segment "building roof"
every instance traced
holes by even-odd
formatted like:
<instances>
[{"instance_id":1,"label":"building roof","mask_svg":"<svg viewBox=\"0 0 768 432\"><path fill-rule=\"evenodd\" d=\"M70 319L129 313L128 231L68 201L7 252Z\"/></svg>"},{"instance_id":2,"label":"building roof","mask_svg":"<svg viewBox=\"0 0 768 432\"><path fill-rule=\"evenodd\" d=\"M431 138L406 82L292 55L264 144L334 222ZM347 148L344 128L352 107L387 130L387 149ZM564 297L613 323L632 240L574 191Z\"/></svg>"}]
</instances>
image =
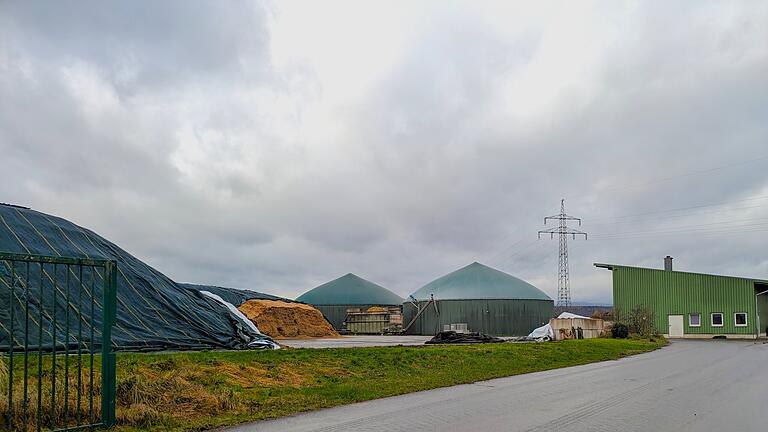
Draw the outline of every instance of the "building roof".
<instances>
[{"instance_id":1,"label":"building roof","mask_svg":"<svg viewBox=\"0 0 768 432\"><path fill-rule=\"evenodd\" d=\"M613 270L617 268L628 268L646 270L652 270L664 272L667 271L678 273L690 274L704 276L722 277L727 278L749 280L762 284L768 284L768 280L737 276L703 273L661 269L657 268L634 266L616 264L602 263L594 263L593 265L598 268L602 268L610 270Z\"/></svg>"},{"instance_id":2,"label":"building roof","mask_svg":"<svg viewBox=\"0 0 768 432\"><path fill-rule=\"evenodd\" d=\"M343 276L312 289L299 296L296 300L313 305L400 305L404 300L400 296L375 283L371 282L351 273L349 273Z\"/></svg>"},{"instance_id":3,"label":"building roof","mask_svg":"<svg viewBox=\"0 0 768 432\"><path fill-rule=\"evenodd\" d=\"M428 300L432 294L436 300L475 299L515 299L552 300L549 296L534 286L523 280L501 271L489 267L474 261L473 263L437 279L424 286L410 296L418 300Z\"/></svg>"}]
</instances>

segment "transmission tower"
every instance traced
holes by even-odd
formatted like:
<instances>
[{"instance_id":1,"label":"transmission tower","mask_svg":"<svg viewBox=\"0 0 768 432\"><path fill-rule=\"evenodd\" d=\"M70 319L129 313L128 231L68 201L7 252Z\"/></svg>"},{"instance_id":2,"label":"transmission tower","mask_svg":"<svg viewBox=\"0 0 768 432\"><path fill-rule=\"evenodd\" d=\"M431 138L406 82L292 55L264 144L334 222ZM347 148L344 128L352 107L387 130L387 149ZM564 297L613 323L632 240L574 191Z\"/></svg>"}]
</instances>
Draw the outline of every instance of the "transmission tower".
<instances>
[{"instance_id":1,"label":"transmission tower","mask_svg":"<svg viewBox=\"0 0 768 432\"><path fill-rule=\"evenodd\" d=\"M559 253L558 276L558 289L557 306L571 306L571 300L569 274L568 253L567 238L571 235L575 241L577 235L584 235L585 241L587 238L587 233L567 227L567 221L578 221L579 227L581 224L581 219L566 214L564 208L564 199L562 199L560 213L556 215L550 216L544 218L545 226L549 220L558 221L558 226L549 229L538 231L538 237L541 238L541 234L549 233L553 239L556 233L559 237Z\"/></svg>"}]
</instances>

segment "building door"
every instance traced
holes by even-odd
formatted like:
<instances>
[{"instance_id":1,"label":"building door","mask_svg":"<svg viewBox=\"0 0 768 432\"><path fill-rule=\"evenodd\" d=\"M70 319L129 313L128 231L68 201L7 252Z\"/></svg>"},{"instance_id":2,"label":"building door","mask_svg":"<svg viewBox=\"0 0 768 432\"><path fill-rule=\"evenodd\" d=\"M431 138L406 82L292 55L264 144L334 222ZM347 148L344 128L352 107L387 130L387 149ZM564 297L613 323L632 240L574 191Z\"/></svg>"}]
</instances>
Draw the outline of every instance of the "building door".
<instances>
[{"instance_id":1,"label":"building door","mask_svg":"<svg viewBox=\"0 0 768 432\"><path fill-rule=\"evenodd\" d=\"M669 327L668 334L670 338L679 338L683 337L684 333L683 329L684 327L684 319L683 315L669 315L668 318Z\"/></svg>"}]
</instances>

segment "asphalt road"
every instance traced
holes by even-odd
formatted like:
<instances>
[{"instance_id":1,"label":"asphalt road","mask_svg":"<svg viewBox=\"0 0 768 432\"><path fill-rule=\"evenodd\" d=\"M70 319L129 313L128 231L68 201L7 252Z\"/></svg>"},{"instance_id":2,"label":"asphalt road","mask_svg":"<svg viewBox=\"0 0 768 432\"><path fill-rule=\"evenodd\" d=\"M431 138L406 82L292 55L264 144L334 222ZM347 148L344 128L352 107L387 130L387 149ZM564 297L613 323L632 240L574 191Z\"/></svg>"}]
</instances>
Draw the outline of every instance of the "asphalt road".
<instances>
[{"instance_id":1,"label":"asphalt road","mask_svg":"<svg viewBox=\"0 0 768 432\"><path fill-rule=\"evenodd\" d=\"M678 341L660 350L619 360L518 376L416 393L323 410L276 420L243 425L230 430L267 432L342 431L569 431L765 431L768 426L768 343L721 341Z\"/></svg>"}]
</instances>

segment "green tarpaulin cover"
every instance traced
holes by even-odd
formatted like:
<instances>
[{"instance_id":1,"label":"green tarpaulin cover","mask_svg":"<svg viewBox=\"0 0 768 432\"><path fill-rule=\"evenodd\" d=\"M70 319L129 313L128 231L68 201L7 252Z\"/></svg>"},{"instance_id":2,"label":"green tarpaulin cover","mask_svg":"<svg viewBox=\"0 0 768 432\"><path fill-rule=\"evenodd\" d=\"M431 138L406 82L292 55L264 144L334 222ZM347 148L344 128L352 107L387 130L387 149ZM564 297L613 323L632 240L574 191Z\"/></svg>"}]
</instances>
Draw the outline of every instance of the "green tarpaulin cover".
<instances>
[{"instance_id":1,"label":"green tarpaulin cover","mask_svg":"<svg viewBox=\"0 0 768 432\"><path fill-rule=\"evenodd\" d=\"M255 333L220 303L203 295L192 286L177 283L112 243L91 231L63 219L29 209L0 204L0 252L97 259L117 260L117 322L113 329L113 344L117 350L171 350L219 348L234 349L275 346L268 337ZM72 344L76 342L72 334L68 341L65 336L66 312L69 307L69 329L78 329L78 324L85 326L84 340L89 337L89 327L92 323L95 329L94 345L100 345L102 283L100 274L86 270L82 277L85 286L86 310L90 307L90 277L94 278L95 321L78 323L76 305L78 275L70 272L71 286L66 288L67 267L59 265L55 271L46 265L43 282L44 294L42 308L39 300L40 280L32 277L27 288L17 281L11 293L11 263L3 260L0 264L0 303L0 349L8 350L11 312L13 307L13 338L17 347L23 342L25 324L29 326L30 346L38 344L38 325L42 325L42 346L50 345L55 332L57 344ZM31 319L25 317L24 306L28 300ZM23 272L24 263L16 263L14 272ZM238 296L228 292L227 298L235 300ZM56 331L53 324L52 310L56 315ZM56 296L51 295L56 280ZM67 291L70 295L69 306L66 300ZM223 288L211 287L222 292ZM44 312L40 321L40 309Z\"/></svg>"}]
</instances>

